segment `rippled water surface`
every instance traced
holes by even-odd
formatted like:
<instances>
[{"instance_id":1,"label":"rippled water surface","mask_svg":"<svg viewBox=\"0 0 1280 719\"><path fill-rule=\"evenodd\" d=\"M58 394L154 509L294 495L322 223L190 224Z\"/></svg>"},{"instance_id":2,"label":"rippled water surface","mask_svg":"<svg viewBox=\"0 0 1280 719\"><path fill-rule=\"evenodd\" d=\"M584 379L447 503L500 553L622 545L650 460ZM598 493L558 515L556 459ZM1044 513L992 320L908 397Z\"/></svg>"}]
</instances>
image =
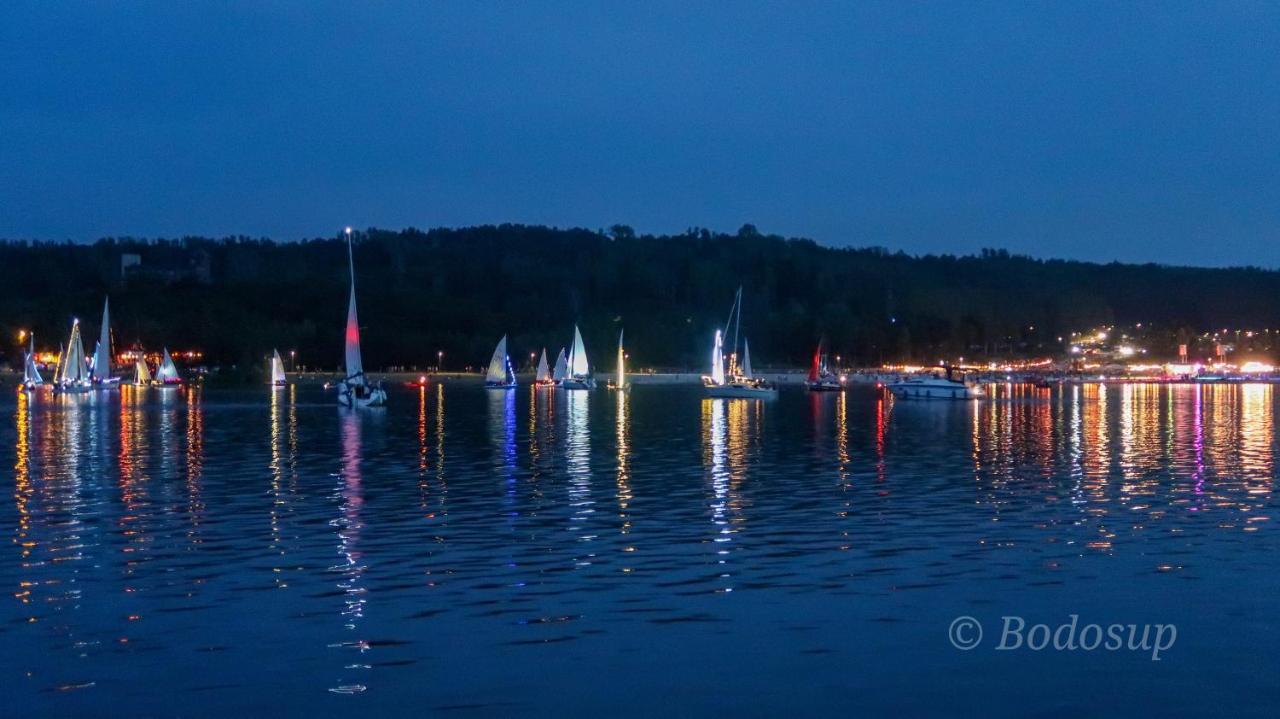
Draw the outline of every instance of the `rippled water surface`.
<instances>
[{"instance_id":1,"label":"rippled water surface","mask_svg":"<svg viewBox=\"0 0 1280 719\"><path fill-rule=\"evenodd\" d=\"M317 387L275 391L147 390L82 397L0 397L0 454L8 471L0 523L10 539L0 559L0 668L7 710L19 715L213 715L234 712L589 716L682 714L772 716L791 713L936 715L1271 714L1280 697L1280 557L1275 533L1276 403L1272 386L1079 386L1050 391L997 385L992 399L976 403L898 403L869 389L821 396L786 389L775 402L707 400L693 387L636 386L629 394L500 392L460 383L394 392L386 411L343 412ZM1178 626L1177 644L1156 662L1143 652L995 652L1000 617L1015 614L1034 622L1164 623ZM946 632L957 615L972 615L987 627L985 645L964 653L952 647Z\"/></svg>"}]
</instances>

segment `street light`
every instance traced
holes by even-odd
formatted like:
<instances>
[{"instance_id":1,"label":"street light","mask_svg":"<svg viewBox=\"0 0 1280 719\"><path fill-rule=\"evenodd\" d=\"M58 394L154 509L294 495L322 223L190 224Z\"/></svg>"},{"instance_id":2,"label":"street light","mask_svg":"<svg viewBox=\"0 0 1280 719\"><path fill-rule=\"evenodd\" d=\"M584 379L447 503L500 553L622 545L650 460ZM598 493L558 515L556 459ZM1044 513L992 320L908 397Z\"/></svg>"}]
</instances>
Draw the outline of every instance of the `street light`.
<instances>
[{"instance_id":1,"label":"street light","mask_svg":"<svg viewBox=\"0 0 1280 719\"><path fill-rule=\"evenodd\" d=\"M25 341L28 332L24 329L18 331L18 339L19 343Z\"/></svg>"},{"instance_id":2,"label":"street light","mask_svg":"<svg viewBox=\"0 0 1280 719\"><path fill-rule=\"evenodd\" d=\"M291 364L291 371L296 371L296 350L290 350Z\"/></svg>"},{"instance_id":3,"label":"street light","mask_svg":"<svg viewBox=\"0 0 1280 719\"><path fill-rule=\"evenodd\" d=\"M437 352L438 357L437 366L437 371L442 373L443 369L442 359L443 355L443 350Z\"/></svg>"}]
</instances>

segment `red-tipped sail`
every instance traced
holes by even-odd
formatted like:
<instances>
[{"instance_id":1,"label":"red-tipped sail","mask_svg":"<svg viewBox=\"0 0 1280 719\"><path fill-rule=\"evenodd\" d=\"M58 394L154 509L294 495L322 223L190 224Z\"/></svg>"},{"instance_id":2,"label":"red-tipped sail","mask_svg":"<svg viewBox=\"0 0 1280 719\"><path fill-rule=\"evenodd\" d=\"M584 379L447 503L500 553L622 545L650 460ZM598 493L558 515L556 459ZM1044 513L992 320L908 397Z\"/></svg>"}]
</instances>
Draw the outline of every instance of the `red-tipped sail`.
<instances>
[{"instance_id":1,"label":"red-tipped sail","mask_svg":"<svg viewBox=\"0 0 1280 719\"><path fill-rule=\"evenodd\" d=\"M807 379L812 382L818 380L820 375L822 351L823 351L823 344L821 340L816 348L812 360L811 368Z\"/></svg>"}]
</instances>

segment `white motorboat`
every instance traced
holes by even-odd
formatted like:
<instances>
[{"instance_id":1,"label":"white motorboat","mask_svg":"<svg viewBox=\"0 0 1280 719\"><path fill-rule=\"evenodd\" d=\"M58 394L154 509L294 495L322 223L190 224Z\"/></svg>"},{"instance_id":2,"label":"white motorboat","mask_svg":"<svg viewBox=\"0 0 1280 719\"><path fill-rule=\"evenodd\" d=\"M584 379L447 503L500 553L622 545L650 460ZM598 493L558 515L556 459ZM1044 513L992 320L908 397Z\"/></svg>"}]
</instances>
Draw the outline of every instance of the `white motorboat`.
<instances>
[{"instance_id":1,"label":"white motorboat","mask_svg":"<svg viewBox=\"0 0 1280 719\"><path fill-rule=\"evenodd\" d=\"M888 383L884 386L896 397L903 399L942 400L969 400L983 397L986 393L977 384L958 376L952 367L943 367L944 373L941 377L933 373L923 376L911 376Z\"/></svg>"}]
</instances>

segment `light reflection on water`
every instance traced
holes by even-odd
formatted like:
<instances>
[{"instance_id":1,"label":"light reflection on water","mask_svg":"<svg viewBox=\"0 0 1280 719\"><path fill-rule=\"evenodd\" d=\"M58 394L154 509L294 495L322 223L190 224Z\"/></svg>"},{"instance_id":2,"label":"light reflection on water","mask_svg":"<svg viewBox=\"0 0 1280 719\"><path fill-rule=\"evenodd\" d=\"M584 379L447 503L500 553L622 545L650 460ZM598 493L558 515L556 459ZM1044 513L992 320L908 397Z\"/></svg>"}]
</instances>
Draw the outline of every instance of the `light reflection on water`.
<instances>
[{"instance_id":1,"label":"light reflection on water","mask_svg":"<svg viewBox=\"0 0 1280 719\"><path fill-rule=\"evenodd\" d=\"M1169 709L1220 706L1231 698L1207 688L1192 698L1167 689L1204 671L1202 658L1227 661L1245 631L1259 678L1277 668L1280 553L1271 532L1278 410L1272 385L1078 385L1047 390L998 384L990 401L903 404L869 390L823 395L784 391L776 402L705 399L696 388L638 386L626 392L490 391L459 383L397 392L383 412L340 412L318 389L296 386L259 392L124 388L111 394L11 396L0 436L9 462L12 499L0 511L14 548L0 564L9 599L0 618L0 665L21 707L93 715L107 705L163 714L165 695L197 697L208 712L237 710L269 697L306 711L333 712L351 702L374 713L461 707L550 714L571 695L583 711L647 713L672 685L691 709L839 709L851 687L878 687L922 713L946 711L957 696L1014 685L1044 689L1046 665L1069 687L1081 668L1057 657L1000 664L951 651L941 632L955 614L1110 612L1177 623L1190 648L1159 667L1101 665L1140 688L1161 686ZM911 672L922 665L956 678L947 691L911 692ZM1230 685L1270 697L1269 685L1235 677ZM801 691L784 698L758 694L772 681ZM996 704L989 711L1017 714L1017 704Z\"/></svg>"}]
</instances>

